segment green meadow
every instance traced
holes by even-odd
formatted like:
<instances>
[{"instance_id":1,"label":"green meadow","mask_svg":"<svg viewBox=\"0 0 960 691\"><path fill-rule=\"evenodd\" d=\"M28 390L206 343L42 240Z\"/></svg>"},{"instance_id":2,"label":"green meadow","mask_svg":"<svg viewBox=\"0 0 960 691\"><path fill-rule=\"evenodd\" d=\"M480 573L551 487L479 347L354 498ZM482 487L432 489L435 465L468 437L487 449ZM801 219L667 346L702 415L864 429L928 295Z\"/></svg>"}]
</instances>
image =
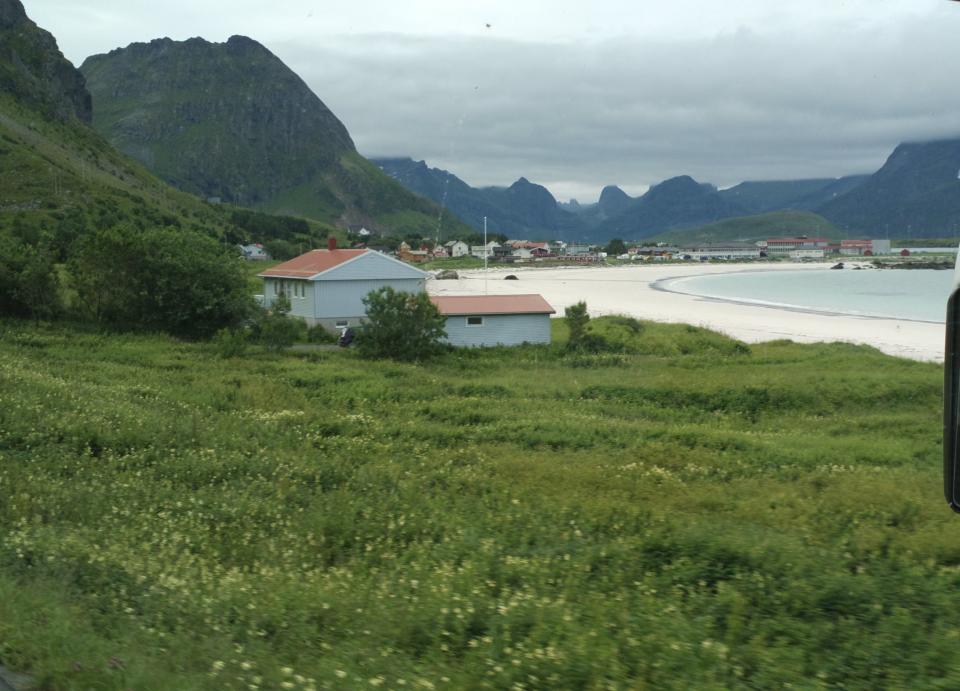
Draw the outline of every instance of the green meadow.
<instances>
[{"instance_id":1,"label":"green meadow","mask_svg":"<svg viewBox=\"0 0 960 691\"><path fill-rule=\"evenodd\" d=\"M604 354L564 354L564 325L557 321L555 346L450 353L423 365L362 361L353 351L260 352L224 360L212 347L159 336L107 335L77 327L0 322L0 665L30 674L39 689L513 689L960 688L960 523L940 497L941 369L850 345L742 344L700 329L606 317L590 324L612 344Z\"/></svg>"}]
</instances>

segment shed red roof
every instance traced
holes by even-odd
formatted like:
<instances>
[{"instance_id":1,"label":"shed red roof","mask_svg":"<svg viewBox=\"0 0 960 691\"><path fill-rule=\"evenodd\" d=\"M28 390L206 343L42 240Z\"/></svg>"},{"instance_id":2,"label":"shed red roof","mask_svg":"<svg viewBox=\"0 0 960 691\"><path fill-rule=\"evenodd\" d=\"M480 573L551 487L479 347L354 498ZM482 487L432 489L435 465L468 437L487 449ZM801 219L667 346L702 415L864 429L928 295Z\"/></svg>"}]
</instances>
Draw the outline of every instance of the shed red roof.
<instances>
[{"instance_id":1,"label":"shed red roof","mask_svg":"<svg viewBox=\"0 0 960 691\"><path fill-rule=\"evenodd\" d=\"M369 251L365 249L338 249L334 250L313 250L275 266L258 274L261 277L275 277L308 278L337 266Z\"/></svg>"},{"instance_id":2,"label":"shed red roof","mask_svg":"<svg viewBox=\"0 0 960 691\"><path fill-rule=\"evenodd\" d=\"M523 295L441 296L430 296L431 300L438 308L442 315L514 314L539 314L544 313L551 314L556 312L540 294L525 294Z\"/></svg>"}]
</instances>

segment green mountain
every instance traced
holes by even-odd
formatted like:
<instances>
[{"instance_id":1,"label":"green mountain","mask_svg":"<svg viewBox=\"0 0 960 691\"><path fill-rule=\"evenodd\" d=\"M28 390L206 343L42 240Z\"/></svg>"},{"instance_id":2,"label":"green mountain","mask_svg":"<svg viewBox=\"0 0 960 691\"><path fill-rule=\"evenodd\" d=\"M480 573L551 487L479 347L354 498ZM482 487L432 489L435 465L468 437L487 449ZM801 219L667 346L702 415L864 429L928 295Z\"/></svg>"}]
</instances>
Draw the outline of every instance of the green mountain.
<instances>
[{"instance_id":1,"label":"green mountain","mask_svg":"<svg viewBox=\"0 0 960 691\"><path fill-rule=\"evenodd\" d=\"M852 190L820 205L814 210L848 231L891 237L947 237L960 235L960 139L919 143L905 143L896 147L881 169Z\"/></svg>"},{"instance_id":2,"label":"green mountain","mask_svg":"<svg viewBox=\"0 0 960 691\"><path fill-rule=\"evenodd\" d=\"M4 87L0 93L0 231L11 233L20 241L35 245L42 237L64 257L74 239L89 229L107 227L124 221L140 227L147 225L176 225L222 235L230 225L225 215L191 196L169 187L115 149L89 126L91 96L85 89L83 76L62 56L52 35L36 26L26 15L20 0L0 0L0 78Z\"/></svg>"},{"instance_id":3,"label":"green mountain","mask_svg":"<svg viewBox=\"0 0 960 691\"><path fill-rule=\"evenodd\" d=\"M170 184L203 197L216 197L225 202L344 225L361 224L386 232L436 230L440 210L427 200L406 191L358 154L345 127L294 72L262 45L246 37L235 36L220 45L196 38L180 42L162 38L90 57L81 66L94 100L93 124L114 146L134 157ZM447 230L463 230L462 224L447 216Z\"/></svg>"},{"instance_id":4,"label":"green mountain","mask_svg":"<svg viewBox=\"0 0 960 691\"><path fill-rule=\"evenodd\" d=\"M372 160L379 168L406 188L442 205L475 229L482 230L484 217L487 218L488 230L517 238L574 240L580 238L585 231L585 226L576 215L561 207L547 189L522 177L508 187L474 188L448 171L430 167L423 161L415 161L409 158L384 158Z\"/></svg>"},{"instance_id":5,"label":"green mountain","mask_svg":"<svg viewBox=\"0 0 960 691\"><path fill-rule=\"evenodd\" d=\"M823 217L808 211L787 210L730 218L693 228L671 231L654 236L649 239L674 244L684 245L699 242L740 241L753 241L780 236L795 236L799 235L820 236L836 239L846 237L843 232Z\"/></svg>"}]
</instances>

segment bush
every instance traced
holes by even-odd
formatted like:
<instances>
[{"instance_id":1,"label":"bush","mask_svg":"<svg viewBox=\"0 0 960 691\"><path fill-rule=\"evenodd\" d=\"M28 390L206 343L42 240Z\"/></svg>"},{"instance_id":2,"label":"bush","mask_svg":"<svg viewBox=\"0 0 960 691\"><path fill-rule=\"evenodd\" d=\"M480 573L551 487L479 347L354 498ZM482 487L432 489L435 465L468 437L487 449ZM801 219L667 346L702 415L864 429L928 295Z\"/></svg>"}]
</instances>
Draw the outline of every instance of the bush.
<instances>
[{"instance_id":1,"label":"bush","mask_svg":"<svg viewBox=\"0 0 960 691\"><path fill-rule=\"evenodd\" d=\"M244 355L247 348L247 335L243 329L238 329L222 328L214 336L212 340L212 344L215 351L219 356L224 358L237 357Z\"/></svg>"},{"instance_id":2,"label":"bush","mask_svg":"<svg viewBox=\"0 0 960 691\"><path fill-rule=\"evenodd\" d=\"M574 305L570 306L565 309L565 321L569 331L569 336L567 346L567 351L577 351L582 350L586 344L586 339L587 335L586 331L590 318L587 309L586 303L582 301Z\"/></svg>"},{"instance_id":3,"label":"bush","mask_svg":"<svg viewBox=\"0 0 960 691\"><path fill-rule=\"evenodd\" d=\"M4 233L0 235L0 314L5 315L43 319L54 317L61 311L60 283L52 252L41 246L30 245L11 235Z\"/></svg>"},{"instance_id":4,"label":"bush","mask_svg":"<svg viewBox=\"0 0 960 691\"><path fill-rule=\"evenodd\" d=\"M446 335L444 328L445 320L427 294L398 292L388 286L369 293L364 299L368 321L358 332L357 345L361 355L370 358L389 358L406 361L417 361L431 358L446 349L443 340Z\"/></svg>"},{"instance_id":5,"label":"bush","mask_svg":"<svg viewBox=\"0 0 960 691\"><path fill-rule=\"evenodd\" d=\"M119 226L89 235L79 242L78 251L70 264L82 313L98 322L115 327L163 331L186 338L206 338L225 327L236 326L251 313L253 304L247 290L247 278L240 259L227 252L212 238L179 228L157 228L139 232L128 226Z\"/></svg>"},{"instance_id":6,"label":"bush","mask_svg":"<svg viewBox=\"0 0 960 691\"><path fill-rule=\"evenodd\" d=\"M257 332L260 342L270 350L277 351L290 347L301 335L305 330L305 323L301 320L289 317L290 303L289 298L281 294L276 300L270 311L264 313L259 323Z\"/></svg>"},{"instance_id":7,"label":"bush","mask_svg":"<svg viewBox=\"0 0 960 691\"><path fill-rule=\"evenodd\" d=\"M337 343L338 339L337 335L328 330L321 325L317 324L308 328L306 336L308 342L318 344L328 344Z\"/></svg>"}]
</instances>

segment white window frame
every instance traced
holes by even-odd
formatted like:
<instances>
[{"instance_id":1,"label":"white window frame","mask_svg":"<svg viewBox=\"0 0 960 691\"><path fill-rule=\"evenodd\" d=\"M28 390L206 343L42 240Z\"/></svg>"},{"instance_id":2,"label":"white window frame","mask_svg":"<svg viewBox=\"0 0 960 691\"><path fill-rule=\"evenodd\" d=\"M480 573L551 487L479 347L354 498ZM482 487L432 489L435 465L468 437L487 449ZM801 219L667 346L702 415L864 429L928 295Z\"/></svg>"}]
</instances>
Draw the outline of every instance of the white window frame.
<instances>
[{"instance_id":1,"label":"white window frame","mask_svg":"<svg viewBox=\"0 0 960 691\"><path fill-rule=\"evenodd\" d=\"M335 328L340 328L349 327L349 320L339 320L335 322Z\"/></svg>"},{"instance_id":2,"label":"white window frame","mask_svg":"<svg viewBox=\"0 0 960 691\"><path fill-rule=\"evenodd\" d=\"M466 316L465 319L466 321L465 326L474 328L484 326L484 317L479 315L474 315L470 316ZM480 321L477 323L471 323L471 320L475 320L477 319Z\"/></svg>"}]
</instances>

